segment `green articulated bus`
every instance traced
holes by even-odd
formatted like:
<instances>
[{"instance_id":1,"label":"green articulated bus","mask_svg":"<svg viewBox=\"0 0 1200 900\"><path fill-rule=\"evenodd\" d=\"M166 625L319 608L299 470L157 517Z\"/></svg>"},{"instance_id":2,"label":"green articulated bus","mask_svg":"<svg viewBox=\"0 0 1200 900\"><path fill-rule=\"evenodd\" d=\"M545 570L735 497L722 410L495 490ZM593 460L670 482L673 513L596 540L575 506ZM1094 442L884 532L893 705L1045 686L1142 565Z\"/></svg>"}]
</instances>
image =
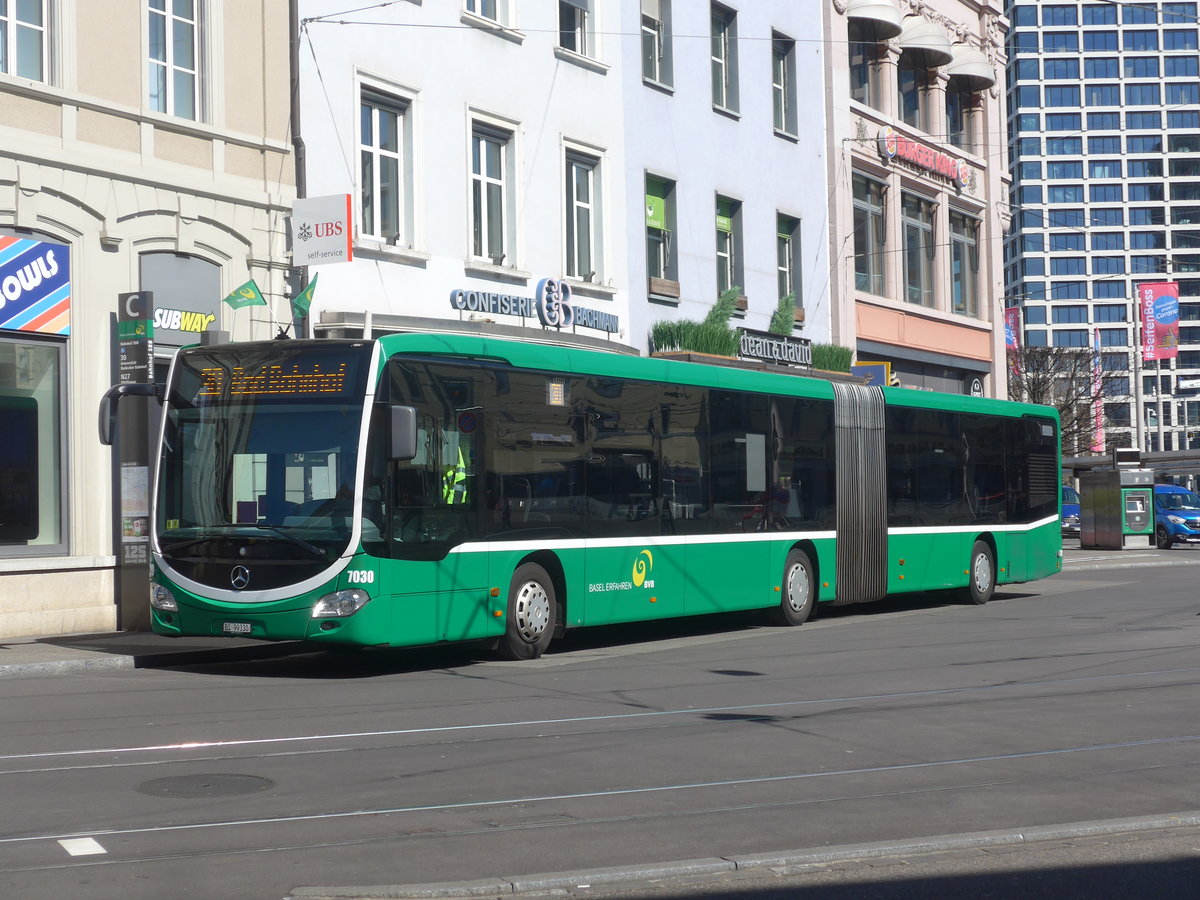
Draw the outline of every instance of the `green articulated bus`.
<instances>
[{"instance_id":1,"label":"green articulated bus","mask_svg":"<svg viewBox=\"0 0 1200 900\"><path fill-rule=\"evenodd\" d=\"M800 625L818 602L837 605L875 601L894 593L948 589L969 602L986 603L996 585L1039 579L1061 570L1059 419L1046 407L721 366L465 336L409 334L370 340L302 340L192 347L177 353L167 387L153 510L151 607L154 631L174 635L229 635L355 645L413 646L459 641L491 641L510 658L535 658L566 628L760 608L782 624Z\"/></svg>"}]
</instances>

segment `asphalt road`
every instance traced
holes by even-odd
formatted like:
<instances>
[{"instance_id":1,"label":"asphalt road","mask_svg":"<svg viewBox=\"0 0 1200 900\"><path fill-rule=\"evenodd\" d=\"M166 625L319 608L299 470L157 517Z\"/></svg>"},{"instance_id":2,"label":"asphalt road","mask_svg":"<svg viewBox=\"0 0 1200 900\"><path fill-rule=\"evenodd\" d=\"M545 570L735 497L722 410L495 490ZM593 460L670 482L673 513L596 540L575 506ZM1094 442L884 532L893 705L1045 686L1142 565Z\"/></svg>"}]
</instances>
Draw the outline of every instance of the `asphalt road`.
<instances>
[{"instance_id":1,"label":"asphalt road","mask_svg":"<svg viewBox=\"0 0 1200 900\"><path fill-rule=\"evenodd\" d=\"M1076 572L1004 592L981 608L921 596L829 611L800 629L775 629L744 616L585 631L537 662L499 663L465 649L318 655L154 671L136 668L0 682L0 895L23 898L283 898L300 887L464 882L1200 811L1200 570L1151 552L1139 566L1087 563L1081 553ZM1030 873L1091 872L1152 860L1157 890L1174 875L1195 889L1195 831L1014 850L1007 872L946 855L899 854L900 862L856 863L884 875L871 891L828 896L941 896L903 877L914 864L980 867L960 885L981 896L1068 896L1031 890ZM630 887L656 896L783 896L778 871ZM819 869L835 889L853 861ZM1155 840L1179 841L1159 856L1148 850Z\"/></svg>"}]
</instances>

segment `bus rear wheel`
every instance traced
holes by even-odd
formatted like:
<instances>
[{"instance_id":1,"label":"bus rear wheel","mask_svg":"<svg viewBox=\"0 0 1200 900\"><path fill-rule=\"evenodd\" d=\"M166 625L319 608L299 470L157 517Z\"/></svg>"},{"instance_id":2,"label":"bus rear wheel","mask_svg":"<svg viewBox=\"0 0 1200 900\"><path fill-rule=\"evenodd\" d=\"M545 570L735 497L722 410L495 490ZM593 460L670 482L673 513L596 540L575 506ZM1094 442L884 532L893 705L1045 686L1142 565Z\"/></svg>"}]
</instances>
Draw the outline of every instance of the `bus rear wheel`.
<instances>
[{"instance_id":1,"label":"bus rear wheel","mask_svg":"<svg viewBox=\"0 0 1200 900\"><path fill-rule=\"evenodd\" d=\"M770 611L770 618L775 624L789 626L800 626L811 616L815 598L814 582L811 561L804 551L796 549L789 552L784 566L781 603Z\"/></svg>"},{"instance_id":2,"label":"bus rear wheel","mask_svg":"<svg viewBox=\"0 0 1200 900\"><path fill-rule=\"evenodd\" d=\"M510 583L505 634L500 642L499 649L505 657L515 660L526 660L539 658L550 643L556 627L557 603L553 581L542 567L534 563L525 563L516 569Z\"/></svg>"},{"instance_id":3,"label":"bus rear wheel","mask_svg":"<svg viewBox=\"0 0 1200 900\"><path fill-rule=\"evenodd\" d=\"M977 605L986 604L991 598L994 591L996 579L996 567L990 546L982 540L976 540L971 551L969 570L969 580L966 587L959 589L959 598L964 602Z\"/></svg>"}]
</instances>

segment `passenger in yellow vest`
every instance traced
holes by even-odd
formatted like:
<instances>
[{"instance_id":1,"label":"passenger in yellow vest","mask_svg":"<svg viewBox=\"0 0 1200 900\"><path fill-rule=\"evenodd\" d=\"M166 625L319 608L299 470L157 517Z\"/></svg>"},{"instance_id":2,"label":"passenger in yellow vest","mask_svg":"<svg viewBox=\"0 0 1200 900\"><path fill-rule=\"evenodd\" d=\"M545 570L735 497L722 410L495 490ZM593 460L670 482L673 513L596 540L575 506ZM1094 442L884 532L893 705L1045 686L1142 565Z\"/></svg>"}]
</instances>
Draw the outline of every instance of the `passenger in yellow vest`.
<instances>
[{"instance_id":1,"label":"passenger in yellow vest","mask_svg":"<svg viewBox=\"0 0 1200 900\"><path fill-rule=\"evenodd\" d=\"M467 475L464 457L460 446L457 452L457 460L456 464L448 468L443 478L443 500L447 505L464 504L468 502L466 481Z\"/></svg>"}]
</instances>

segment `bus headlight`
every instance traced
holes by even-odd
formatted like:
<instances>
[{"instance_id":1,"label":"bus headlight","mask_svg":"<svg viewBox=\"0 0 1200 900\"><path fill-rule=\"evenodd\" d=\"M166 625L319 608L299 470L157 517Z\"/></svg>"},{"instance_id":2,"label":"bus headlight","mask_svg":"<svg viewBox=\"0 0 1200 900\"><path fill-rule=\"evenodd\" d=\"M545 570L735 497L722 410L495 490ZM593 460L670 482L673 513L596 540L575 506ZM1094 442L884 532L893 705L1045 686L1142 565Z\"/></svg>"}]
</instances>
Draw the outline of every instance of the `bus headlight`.
<instances>
[{"instance_id":1,"label":"bus headlight","mask_svg":"<svg viewBox=\"0 0 1200 900\"><path fill-rule=\"evenodd\" d=\"M178 612L178 604L172 593L165 587L156 583L151 583L150 588L150 603L153 609L161 611Z\"/></svg>"},{"instance_id":2,"label":"bus headlight","mask_svg":"<svg viewBox=\"0 0 1200 900\"><path fill-rule=\"evenodd\" d=\"M371 598L365 591L357 589L349 589L326 595L320 598L313 607L312 618L347 617L354 614L369 602Z\"/></svg>"}]
</instances>

